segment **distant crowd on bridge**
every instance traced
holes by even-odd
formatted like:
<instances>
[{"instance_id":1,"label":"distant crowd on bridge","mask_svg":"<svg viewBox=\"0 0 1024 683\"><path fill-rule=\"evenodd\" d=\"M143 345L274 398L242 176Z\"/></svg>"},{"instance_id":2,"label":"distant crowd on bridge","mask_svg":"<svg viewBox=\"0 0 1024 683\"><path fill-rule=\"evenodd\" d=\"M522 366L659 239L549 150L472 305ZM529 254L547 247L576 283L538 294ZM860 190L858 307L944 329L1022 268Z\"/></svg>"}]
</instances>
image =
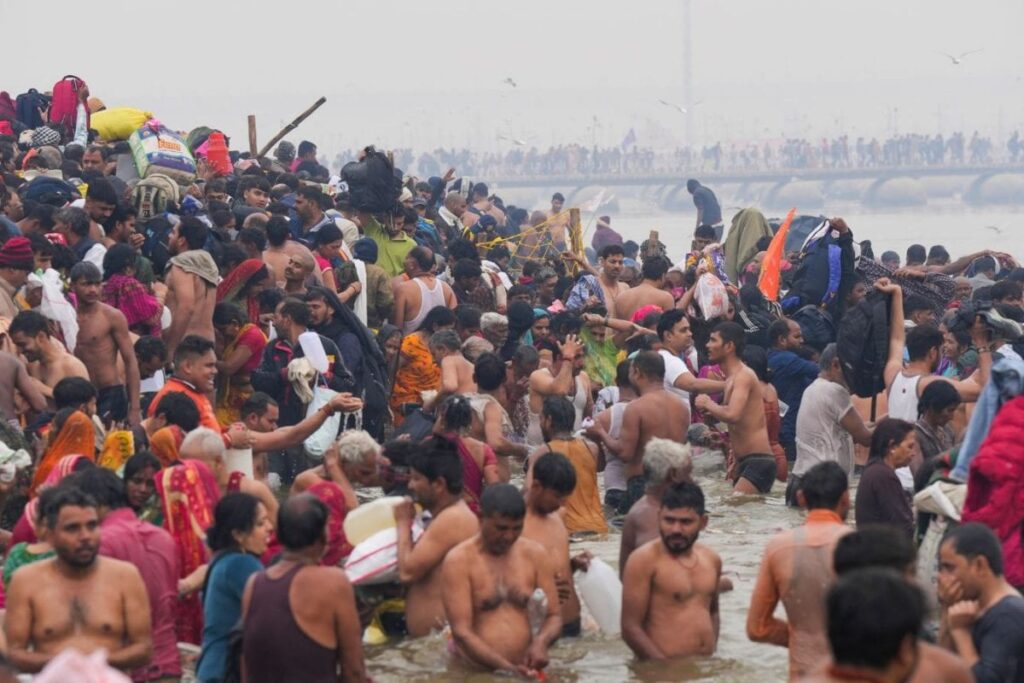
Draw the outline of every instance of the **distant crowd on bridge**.
<instances>
[{"instance_id":1,"label":"distant crowd on bridge","mask_svg":"<svg viewBox=\"0 0 1024 683\"><path fill-rule=\"evenodd\" d=\"M969 137L960 131L948 136L911 133L892 136L884 139L860 137L853 139L847 135L813 141L805 139L782 139L759 142L722 142L702 147L655 148L632 143L612 148L571 144L544 149L520 145L506 152L480 152L467 149L437 149L427 152L405 149L395 150L395 164L414 169L420 177L441 176L447 168L456 167L475 177L506 178L682 174L747 172L812 169L844 169L937 166L972 166L1016 163L1024 159L1024 142L1017 130L1001 145L975 131ZM355 158L355 150L337 154L337 162L340 166Z\"/></svg>"}]
</instances>

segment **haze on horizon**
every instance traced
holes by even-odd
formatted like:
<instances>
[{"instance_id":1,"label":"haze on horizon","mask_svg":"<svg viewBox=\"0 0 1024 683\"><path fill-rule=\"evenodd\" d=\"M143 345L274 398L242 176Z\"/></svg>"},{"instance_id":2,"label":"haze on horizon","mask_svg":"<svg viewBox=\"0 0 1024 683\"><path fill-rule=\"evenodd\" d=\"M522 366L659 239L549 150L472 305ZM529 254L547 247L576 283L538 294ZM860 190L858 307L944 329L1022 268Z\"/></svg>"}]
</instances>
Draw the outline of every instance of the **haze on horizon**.
<instances>
[{"instance_id":1,"label":"haze on horizon","mask_svg":"<svg viewBox=\"0 0 1024 683\"><path fill-rule=\"evenodd\" d=\"M314 139L327 156L368 144L429 150L438 146L509 150L511 137L541 148L559 144L618 145L633 127L640 145L660 147L683 143L689 116L696 143L840 135L882 137L897 132L943 133L980 131L1001 141L1024 122L1024 43L1017 34L1024 23L1024 2L982 0L966 5L948 0L862 0L854 4L822 0L691 0L693 100L700 103L686 115L657 102L684 103L684 3L679 0L577 3L530 0L502 4L455 0L441 4L391 0L348 2L293 1L288 3L184 0L152 9L128 0L110 0L87 7L65 0L46 2L46 13L63 20L40 29L37 7L8 0L0 4L0 24L7 28L0 88L14 96L32 86L45 91L66 72L81 76L108 106L133 106L153 111L166 125L185 130L201 124L223 129L244 149L246 114L256 114L261 144L322 94L328 103L287 139ZM956 54L983 48L956 66L939 52Z\"/></svg>"}]
</instances>

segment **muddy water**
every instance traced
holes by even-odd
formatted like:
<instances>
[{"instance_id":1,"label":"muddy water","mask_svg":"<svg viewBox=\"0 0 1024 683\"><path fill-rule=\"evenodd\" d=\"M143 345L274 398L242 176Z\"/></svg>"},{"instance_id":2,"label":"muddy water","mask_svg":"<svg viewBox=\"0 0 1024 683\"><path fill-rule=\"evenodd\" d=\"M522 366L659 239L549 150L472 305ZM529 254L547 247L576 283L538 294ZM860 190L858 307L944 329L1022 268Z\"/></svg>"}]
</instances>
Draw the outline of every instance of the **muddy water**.
<instances>
[{"instance_id":1,"label":"muddy water","mask_svg":"<svg viewBox=\"0 0 1024 683\"><path fill-rule=\"evenodd\" d=\"M786 508L782 497L784 486L776 482L773 492L765 498L733 496L724 476L723 460L716 454L703 454L695 457L695 477L705 491L710 515L709 527L701 536L701 541L716 550L723 558L724 571L734 581L735 589L721 596L721 634L716 655L708 659L662 663L637 663L622 639L591 632L578 639L560 640L550 651L551 664L547 672L549 681L650 681L707 681L764 683L787 680L787 651L782 648L751 643L746 636L745 626L747 610L765 542L773 534L801 523L801 513ZM388 683L508 681L508 677L474 672L449 664L441 635L367 650L367 663L374 680ZM619 535L614 531L604 539L574 543L572 553L588 550L612 566L617 567Z\"/></svg>"}]
</instances>

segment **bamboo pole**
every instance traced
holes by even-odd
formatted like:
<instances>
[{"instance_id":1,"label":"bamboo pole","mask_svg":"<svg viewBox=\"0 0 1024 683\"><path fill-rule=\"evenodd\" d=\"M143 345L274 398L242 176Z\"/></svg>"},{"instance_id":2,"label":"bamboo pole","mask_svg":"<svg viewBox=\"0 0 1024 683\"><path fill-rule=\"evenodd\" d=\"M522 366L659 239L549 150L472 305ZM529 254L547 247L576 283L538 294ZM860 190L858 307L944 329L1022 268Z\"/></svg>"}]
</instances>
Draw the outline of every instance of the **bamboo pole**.
<instances>
[{"instance_id":1,"label":"bamboo pole","mask_svg":"<svg viewBox=\"0 0 1024 683\"><path fill-rule=\"evenodd\" d=\"M259 152L257 156L262 157L268 153L274 145L296 128L307 118L326 102L326 97L321 97L310 107L302 113L271 139Z\"/></svg>"},{"instance_id":2,"label":"bamboo pole","mask_svg":"<svg viewBox=\"0 0 1024 683\"><path fill-rule=\"evenodd\" d=\"M248 139L250 152L254 157L258 156L256 121L255 115L248 115Z\"/></svg>"},{"instance_id":3,"label":"bamboo pole","mask_svg":"<svg viewBox=\"0 0 1024 683\"><path fill-rule=\"evenodd\" d=\"M580 209L576 208L571 208L569 212L570 217L569 226L570 244L569 249L578 256L585 258L585 249L583 243L583 232L580 215ZM573 276L576 277L579 273L579 264L573 261Z\"/></svg>"}]
</instances>

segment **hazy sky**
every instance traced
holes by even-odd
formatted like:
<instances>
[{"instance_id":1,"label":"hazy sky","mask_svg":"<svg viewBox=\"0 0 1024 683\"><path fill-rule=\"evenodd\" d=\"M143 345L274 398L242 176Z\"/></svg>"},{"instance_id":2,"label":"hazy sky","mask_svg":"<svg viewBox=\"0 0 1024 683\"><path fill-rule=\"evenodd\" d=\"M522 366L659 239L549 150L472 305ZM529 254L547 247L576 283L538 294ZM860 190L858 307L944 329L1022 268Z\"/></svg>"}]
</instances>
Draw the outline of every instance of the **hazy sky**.
<instances>
[{"instance_id":1,"label":"hazy sky","mask_svg":"<svg viewBox=\"0 0 1024 683\"><path fill-rule=\"evenodd\" d=\"M40 30L39 7L12 0L0 0L0 24L5 30L0 86L15 95L31 86L47 90L65 72L80 75L109 106L129 105L152 110L169 126L183 130L202 124L223 128L243 147L246 114L256 114L263 141L322 94L329 102L288 139L314 138L324 152L374 143L385 146L508 148L498 134L542 146L567 142L618 144L632 125L642 144L670 144L684 139L685 116L658 103L658 99L681 103L685 28L682 0L561 2L549 0L416 2L389 0L351 2L183 0L157 5L119 0L91 3L47 0L46 13L63 19ZM1001 136L1024 123L1024 3L1020 0L856 0L692 0L693 94L699 105L689 114L697 141L831 135L845 130L855 137L914 131L975 130ZM939 51L958 53L984 48L955 67ZM518 81L518 89L501 84L507 76Z\"/></svg>"}]
</instances>

